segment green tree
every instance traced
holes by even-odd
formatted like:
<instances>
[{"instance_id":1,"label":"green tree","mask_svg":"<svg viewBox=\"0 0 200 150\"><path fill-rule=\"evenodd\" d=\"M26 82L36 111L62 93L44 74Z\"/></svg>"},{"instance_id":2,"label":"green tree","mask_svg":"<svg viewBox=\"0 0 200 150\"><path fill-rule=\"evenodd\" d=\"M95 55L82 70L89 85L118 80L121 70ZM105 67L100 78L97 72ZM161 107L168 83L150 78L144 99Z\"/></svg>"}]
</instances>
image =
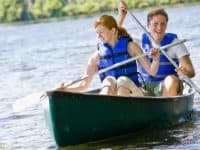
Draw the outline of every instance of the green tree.
<instances>
[{"instance_id":1,"label":"green tree","mask_svg":"<svg viewBox=\"0 0 200 150\"><path fill-rule=\"evenodd\" d=\"M32 9L33 1L31 0L21 0L22 4L20 5L22 5L21 20L29 20L33 18L32 15L32 11L31 13Z\"/></svg>"},{"instance_id":2,"label":"green tree","mask_svg":"<svg viewBox=\"0 0 200 150\"><path fill-rule=\"evenodd\" d=\"M1 12L0 13L0 20L6 22L11 22L16 21L21 19L22 6L20 1L18 0L1 0L0 3Z\"/></svg>"},{"instance_id":3,"label":"green tree","mask_svg":"<svg viewBox=\"0 0 200 150\"><path fill-rule=\"evenodd\" d=\"M62 15L62 12L63 4L61 0L46 0L46 4L45 2L43 9L44 10L44 14L49 17L51 16L52 17L58 17Z\"/></svg>"}]
</instances>

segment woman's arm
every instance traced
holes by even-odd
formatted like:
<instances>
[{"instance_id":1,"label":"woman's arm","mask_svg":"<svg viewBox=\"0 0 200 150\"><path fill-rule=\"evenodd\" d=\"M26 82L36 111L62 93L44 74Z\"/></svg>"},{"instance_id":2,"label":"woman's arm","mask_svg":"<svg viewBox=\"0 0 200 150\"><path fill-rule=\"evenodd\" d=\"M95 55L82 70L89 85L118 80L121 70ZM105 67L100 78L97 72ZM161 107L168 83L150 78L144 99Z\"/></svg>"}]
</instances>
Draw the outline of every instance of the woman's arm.
<instances>
[{"instance_id":1,"label":"woman's arm","mask_svg":"<svg viewBox=\"0 0 200 150\"><path fill-rule=\"evenodd\" d=\"M158 49L155 49L155 48L151 50L150 54L153 58L152 64L146 57L142 57L138 59L138 62L144 67L148 74L153 75L151 76L155 76L157 73L159 65L160 57L160 55ZM134 57L138 55L139 55L143 54L143 52L141 48L135 43L133 42L129 42L128 47L128 51L131 56Z\"/></svg>"},{"instance_id":2,"label":"woman's arm","mask_svg":"<svg viewBox=\"0 0 200 150\"><path fill-rule=\"evenodd\" d=\"M87 77L86 78L69 86L66 85L66 83L62 83L58 86L58 90L73 92L81 92L87 89L89 86L92 80L95 73L96 73L99 59L99 57L98 53L94 53L89 59L88 62L86 72L83 77Z\"/></svg>"}]
</instances>

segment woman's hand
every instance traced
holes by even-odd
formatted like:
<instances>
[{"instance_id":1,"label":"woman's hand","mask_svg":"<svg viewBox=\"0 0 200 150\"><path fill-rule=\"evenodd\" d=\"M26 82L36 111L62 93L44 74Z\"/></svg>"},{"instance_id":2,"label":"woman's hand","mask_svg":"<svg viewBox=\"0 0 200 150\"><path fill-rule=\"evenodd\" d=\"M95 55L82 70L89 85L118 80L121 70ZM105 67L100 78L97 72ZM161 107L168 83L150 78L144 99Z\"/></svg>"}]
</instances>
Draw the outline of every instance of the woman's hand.
<instances>
[{"instance_id":1,"label":"woman's hand","mask_svg":"<svg viewBox=\"0 0 200 150\"><path fill-rule=\"evenodd\" d=\"M59 84L56 86L57 91L58 90L67 90L66 82L65 84L64 82Z\"/></svg>"},{"instance_id":2,"label":"woman's hand","mask_svg":"<svg viewBox=\"0 0 200 150\"><path fill-rule=\"evenodd\" d=\"M160 60L160 53L158 48L152 48L150 51L149 55L155 60L158 61Z\"/></svg>"}]
</instances>

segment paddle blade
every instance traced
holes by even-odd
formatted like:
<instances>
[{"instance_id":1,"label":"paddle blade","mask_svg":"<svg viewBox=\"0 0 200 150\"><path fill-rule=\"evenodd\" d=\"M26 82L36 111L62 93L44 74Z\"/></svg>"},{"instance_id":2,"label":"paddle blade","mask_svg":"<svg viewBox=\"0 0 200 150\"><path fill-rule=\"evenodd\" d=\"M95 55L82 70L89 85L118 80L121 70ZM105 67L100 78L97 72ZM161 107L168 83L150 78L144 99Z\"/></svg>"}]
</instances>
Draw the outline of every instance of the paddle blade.
<instances>
[{"instance_id":1,"label":"paddle blade","mask_svg":"<svg viewBox=\"0 0 200 150\"><path fill-rule=\"evenodd\" d=\"M32 107L38 104L39 104L43 97L44 96L47 94L44 92L37 92L39 93L34 93L20 99L13 103L15 104L12 105L13 111L14 112L20 112L30 107Z\"/></svg>"}]
</instances>

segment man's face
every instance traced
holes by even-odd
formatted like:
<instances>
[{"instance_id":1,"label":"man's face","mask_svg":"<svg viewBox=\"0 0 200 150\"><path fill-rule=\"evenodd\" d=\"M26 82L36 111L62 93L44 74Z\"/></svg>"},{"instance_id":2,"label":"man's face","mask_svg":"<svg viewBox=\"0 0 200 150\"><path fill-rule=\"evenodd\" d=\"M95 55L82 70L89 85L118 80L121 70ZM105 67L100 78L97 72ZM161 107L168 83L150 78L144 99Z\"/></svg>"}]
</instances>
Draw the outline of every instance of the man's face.
<instances>
[{"instance_id":1,"label":"man's face","mask_svg":"<svg viewBox=\"0 0 200 150\"><path fill-rule=\"evenodd\" d=\"M157 16L153 16L151 20L149 21L148 26L150 33L156 41L156 42L160 43L163 38L164 37L167 26L167 21L165 17L166 16L160 15L155 15Z\"/></svg>"}]
</instances>

